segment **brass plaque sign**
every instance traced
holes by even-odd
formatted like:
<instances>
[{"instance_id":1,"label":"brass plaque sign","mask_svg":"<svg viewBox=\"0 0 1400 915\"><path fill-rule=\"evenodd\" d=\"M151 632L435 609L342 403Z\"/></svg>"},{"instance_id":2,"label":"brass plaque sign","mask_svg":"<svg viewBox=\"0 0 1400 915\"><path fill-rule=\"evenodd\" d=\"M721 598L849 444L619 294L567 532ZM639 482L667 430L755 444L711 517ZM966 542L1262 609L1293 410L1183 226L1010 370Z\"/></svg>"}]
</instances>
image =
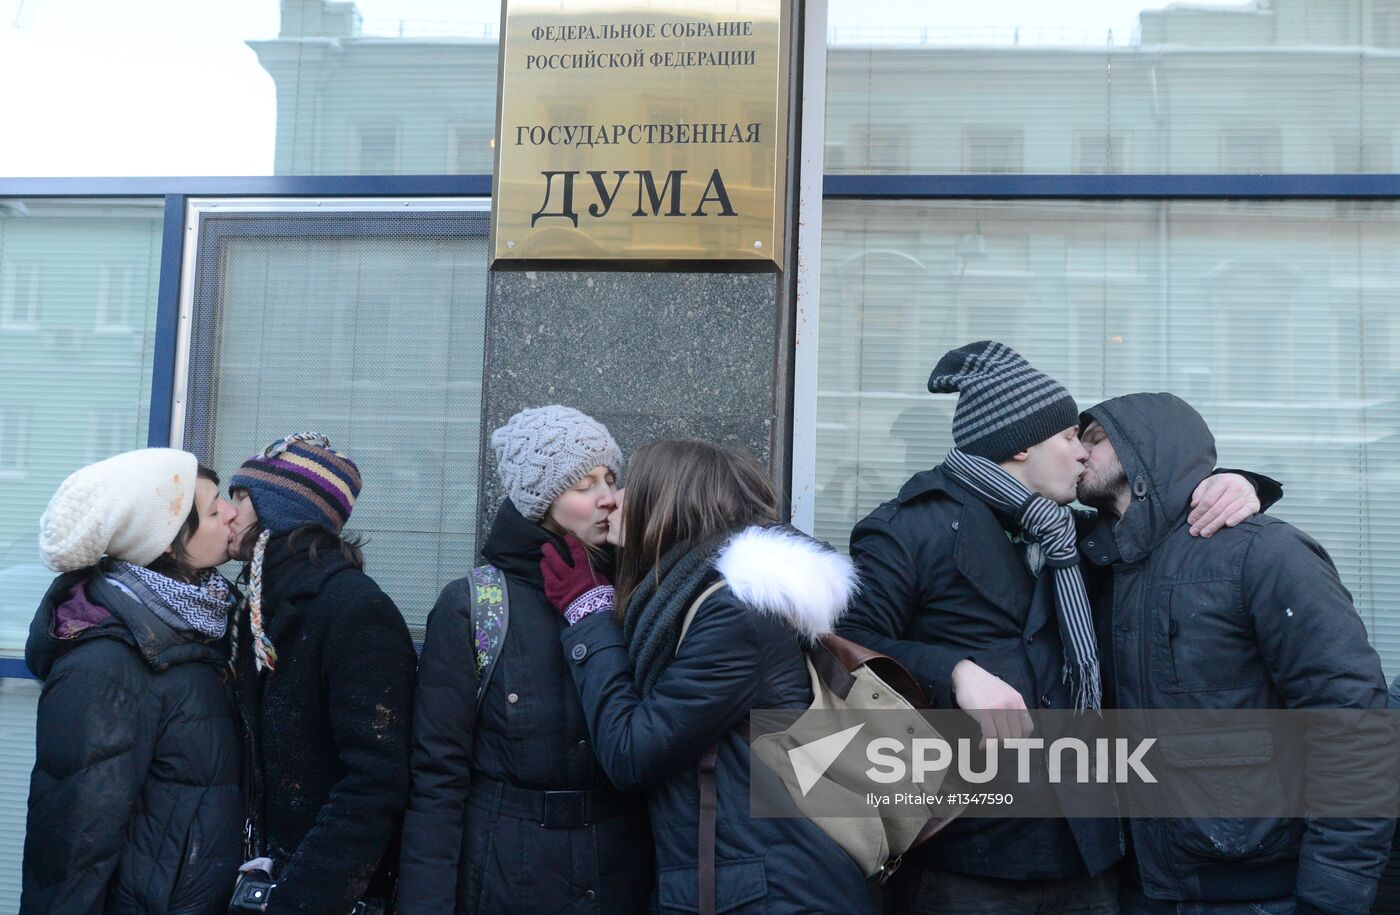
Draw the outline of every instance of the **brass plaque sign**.
<instances>
[{"instance_id":1,"label":"brass plaque sign","mask_svg":"<svg viewBox=\"0 0 1400 915\"><path fill-rule=\"evenodd\" d=\"M766 260L782 266L788 106L789 0L506 0L502 45L492 236L493 259Z\"/></svg>"}]
</instances>

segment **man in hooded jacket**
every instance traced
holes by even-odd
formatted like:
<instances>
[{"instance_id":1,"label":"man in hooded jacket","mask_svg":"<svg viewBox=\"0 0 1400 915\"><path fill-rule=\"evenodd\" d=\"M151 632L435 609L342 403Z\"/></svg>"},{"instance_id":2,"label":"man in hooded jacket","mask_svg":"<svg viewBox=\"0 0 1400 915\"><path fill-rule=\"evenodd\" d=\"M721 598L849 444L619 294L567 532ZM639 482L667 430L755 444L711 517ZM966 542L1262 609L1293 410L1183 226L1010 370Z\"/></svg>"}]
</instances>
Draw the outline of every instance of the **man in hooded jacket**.
<instances>
[{"instance_id":1,"label":"man in hooded jacket","mask_svg":"<svg viewBox=\"0 0 1400 915\"><path fill-rule=\"evenodd\" d=\"M1083 442L1090 453L1078 497L1101 511L1098 528L1079 541L1085 559L1112 572L1112 632L1104 657L1105 704L1127 709L1214 709L1384 708L1387 694L1378 656L1326 550L1308 535L1279 519L1261 513L1208 539L1188 536L1191 491L1210 471L1216 459L1214 438L1200 414L1171 394L1135 394L1106 401L1082 414ZM1371 904L1394 830L1389 819L1305 819L1130 818L1125 826L1131 849L1123 872L1122 910L1134 913L1222 912L1229 911L1365 913ZM1308 732L1306 774L1295 790L1312 798L1330 780L1356 779L1358 758L1385 758L1367 743L1386 736L1340 722ZM1269 767L1273 761L1218 760L1232 778L1246 779L1249 765ZM1191 766L1210 766L1211 734L1197 734ZM1261 731L1253 745L1272 748L1275 736Z\"/></svg>"},{"instance_id":2,"label":"man in hooded jacket","mask_svg":"<svg viewBox=\"0 0 1400 915\"><path fill-rule=\"evenodd\" d=\"M964 708L988 737L1017 738L1029 733L1026 709L1100 709L1098 581L1075 551L1077 531L1091 529L1092 514L1069 510L1086 455L1077 439L1079 410L1068 390L1027 363L1017 352L995 341L981 341L950 350L937 363L927 385L933 393L960 393L951 428L956 446L942 465L911 477L895 498L878 507L852 530L850 547L862 584L838 630L844 636L902 662L939 708ZM1124 850L1117 818L1001 818L964 816L906 856L888 891L896 910L934 912L1117 912L1115 866ZM1063 808L1068 785L1051 789L1041 769L1029 794L1052 797ZM1253 478L1267 502L1280 495L1272 480ZM1249 492L1251 484L1234 478L1227 486ZM1250 497L1243 513L1257 511L1259 503Z\"/></svg>"}]
</instances>

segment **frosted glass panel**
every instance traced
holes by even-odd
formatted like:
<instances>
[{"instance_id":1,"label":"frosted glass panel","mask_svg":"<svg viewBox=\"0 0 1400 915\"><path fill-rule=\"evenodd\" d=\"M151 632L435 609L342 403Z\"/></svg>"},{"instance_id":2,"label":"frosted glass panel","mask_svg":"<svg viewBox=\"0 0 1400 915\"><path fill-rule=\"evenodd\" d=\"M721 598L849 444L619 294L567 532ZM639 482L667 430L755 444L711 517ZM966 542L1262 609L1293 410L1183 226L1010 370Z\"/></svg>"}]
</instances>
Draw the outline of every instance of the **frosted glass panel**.
<instances>
[{"instance_id":1,"label":"frosted glass panel","mask_svg":"<svg viewBox=\"0 0 1400 915\"><path fill-rule=\"evenodd\" d=\"M40 562L37 544L38 518L62 479L80 466L146 444L162 223L161 201L0 200L0 419L0 637L0 654L19 657L36 607L53 576Z\"/></svg>"},{"instance_id":2,"label":"frosted glass panel","mask_svg":"<svg viewBox=\"0 0 1400 915\"><path fill-rule=\"evenodd\" d=\"M187 418L185 444L228 477L241 461L282 435L305 429L321 432L359 465L365 483L347 527L367 537L367 570L399 605L417 638L441 586L471 569L475 547L481 383L486 293L485 211L475 213L238 215L203 219L196 274L201 291L193 337L191 412Z\"/></svg>"},{"instance_id":3,"label":"frosted glass panel","mask_svg":"<svg viewBox=\"0 0 1400 915\"><path fill-rule=\"evenodd\" d=\"M1400 14L1392 0L1284 0L1201 5L1153 3L1048 4L1024 0L979 4L938 3L873 5L856 0L831 0L825 159L828 173L1347 173L1392 171L1393 126L1400 118L1400 95L1392 90L1400 73Z\"/></svg>"},{"instance_id":4,"label":"frosted glass panel","mask_svg":"<svg viewBox=\"0 0 1400 915\"><path fill-rule=\"evenodd\" d=\"M926 379L938 357L949 348L982 338L1000 339L1069 387L1082 407L1133 391L1173 391L1199 408L1215 432L1221 465L1254 469L1282 480L1287 494L1274 512L1308 531L1330 551L1392 676L1400 672L1400 400L1400 208L1393 203L1291 202L1025 202L883 203L830 202L825 211L818 385L816 533L844 547L853 523L896 492L909 475L939 463L949 447L954 395L928 395Z\"/></svg>"}]
</instances>

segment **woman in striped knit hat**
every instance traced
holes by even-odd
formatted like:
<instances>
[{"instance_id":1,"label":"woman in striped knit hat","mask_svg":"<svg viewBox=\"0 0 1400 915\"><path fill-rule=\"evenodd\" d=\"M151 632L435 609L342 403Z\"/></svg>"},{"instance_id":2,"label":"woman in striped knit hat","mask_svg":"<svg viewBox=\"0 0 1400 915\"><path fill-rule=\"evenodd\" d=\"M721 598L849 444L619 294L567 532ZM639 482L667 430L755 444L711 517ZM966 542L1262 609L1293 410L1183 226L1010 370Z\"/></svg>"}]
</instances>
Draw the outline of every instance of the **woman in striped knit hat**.
<instances>
[{"instance_id":1,"label":"woman in striped knit hat","mask_svg":"<svg viewBox=\"0 0 1400 915\"><path fill-rule=\"evenodd\" d=\"M366 573L357 541L342 532L361 487L359 468L318 433L299 433L280 439L242 464L229 483L236 511L230 555L247 562L243 575L245 596L237 611L233 655L238 702L246 730L250 836L245 870L270 874L262 896L268 912L384 912L392 893L396 838L408 794L410 714L416 657L408 629L393 602Z\"/></svg>"}]
</instances>

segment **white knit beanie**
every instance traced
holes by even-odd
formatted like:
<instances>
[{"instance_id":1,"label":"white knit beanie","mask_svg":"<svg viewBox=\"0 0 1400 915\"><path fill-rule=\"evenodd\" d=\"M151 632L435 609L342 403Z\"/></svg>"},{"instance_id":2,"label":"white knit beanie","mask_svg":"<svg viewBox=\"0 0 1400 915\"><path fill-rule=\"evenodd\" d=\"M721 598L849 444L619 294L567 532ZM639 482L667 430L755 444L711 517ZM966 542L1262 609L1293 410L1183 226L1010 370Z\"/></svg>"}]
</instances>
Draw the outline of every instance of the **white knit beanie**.
<instances>
[{"instance_id":1,"label":"white knit beanie","mask_svg":"<svg viewBox=\"0 0 1400 915\"><path fill-rule=\"evenodd\" d=\"M175 540L194 503L198 464L195 454L170 448L152 448L126 452L76 470L60 485L40 519L39 547L44 562L57 573L90 567L105 555L143 566L160 556Z\"/></svg>"},{"instance_id":2,"label":"white knit beanie","mask_svg":"<svg viewBox=\"0 0 1400 915\"><path fill-rule=\"evenodd\" d=\"M560 404L519 411L490 435L490 442L497 459L499 477L510 499L522 516L537 523L544 517L554 499L598 466L606 466L615 476L621 473L622 458L619 447L604 425L580 411Z\"/></svg>"}]
</instances>

